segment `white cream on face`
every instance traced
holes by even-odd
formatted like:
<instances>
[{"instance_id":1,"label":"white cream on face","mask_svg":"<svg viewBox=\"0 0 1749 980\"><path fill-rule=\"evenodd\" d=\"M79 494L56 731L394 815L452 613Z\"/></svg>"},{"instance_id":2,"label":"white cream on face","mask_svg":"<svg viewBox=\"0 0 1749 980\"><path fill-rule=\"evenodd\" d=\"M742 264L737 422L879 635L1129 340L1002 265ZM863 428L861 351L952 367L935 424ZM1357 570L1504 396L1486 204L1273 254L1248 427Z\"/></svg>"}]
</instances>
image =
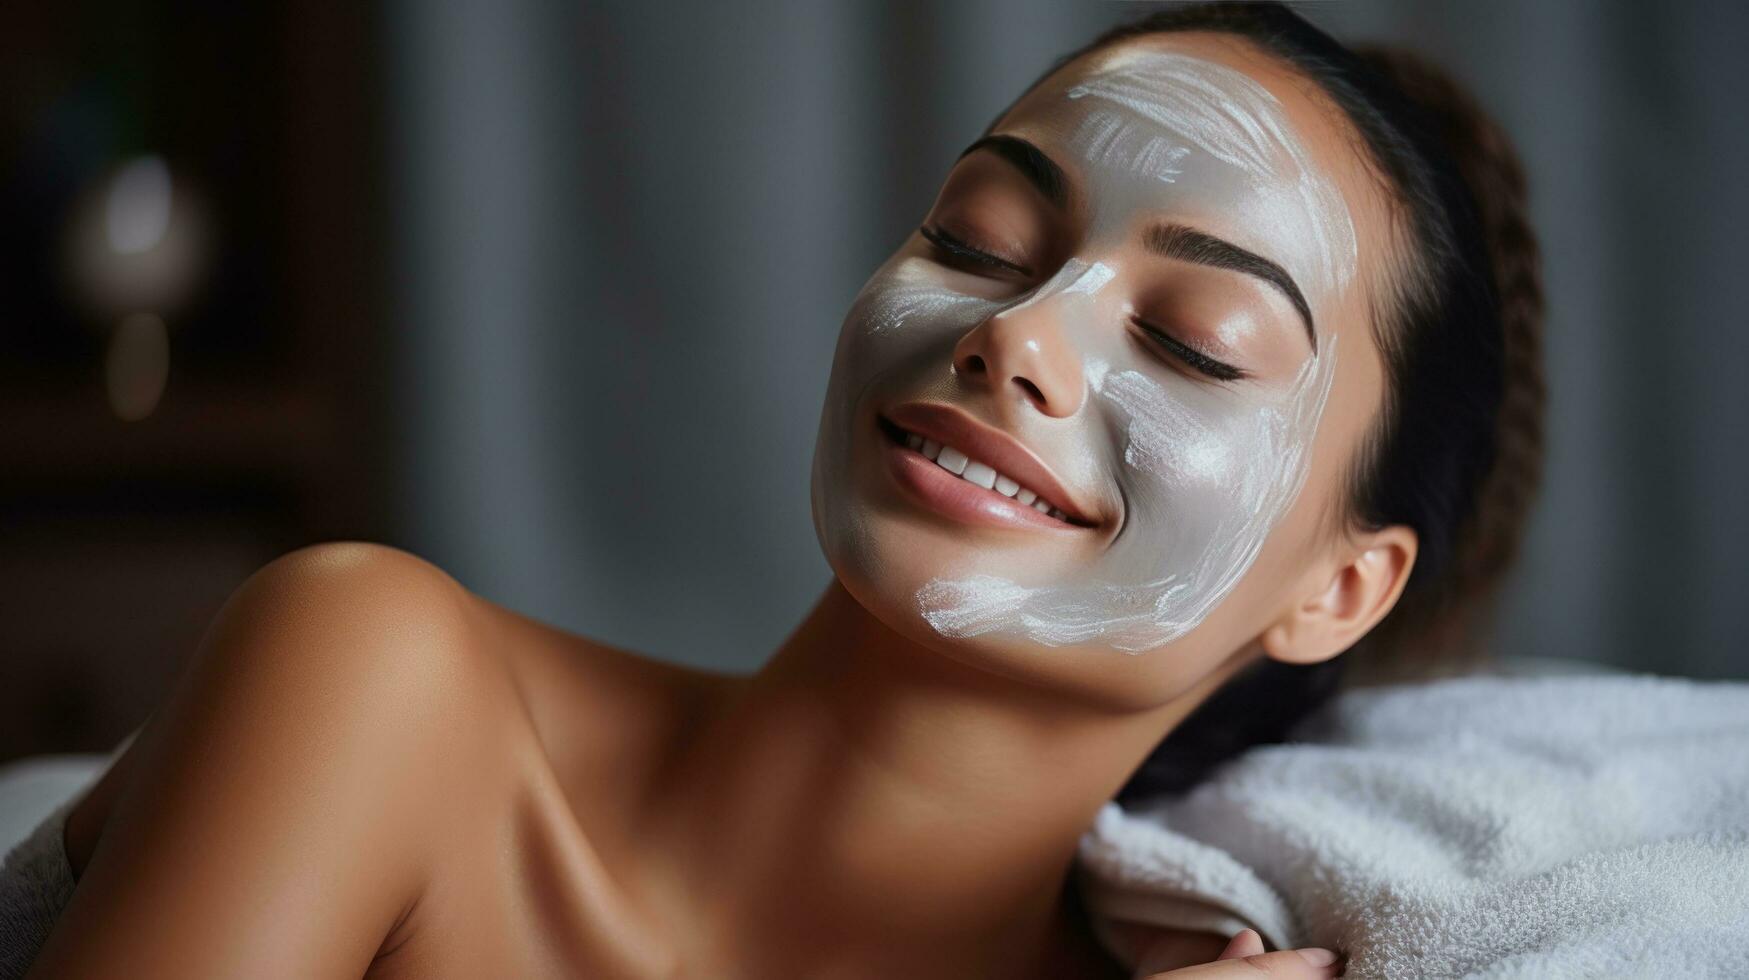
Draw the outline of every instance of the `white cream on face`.
<instances>
[{"instance_id":1,"label":"white cream on face","mask_svg":"<svg viewBox=\"0 0 1749 980\"><path fill-rule=\"evenodd\" d=\"M1271 216L1289 218L1284 227L1273 229L1271 238L1280 243L1282 233L1304 236L1285 251L1316 255L1316 275L1301 284L1333 292L1345 283L1357 260L1357 248L1349 215L1338 191L1317 169L1293 133L1279 103L1267 89L1240 72L1184 55L1143 52L1094 74L1068 91L1067 98L1106 103L1120 112L1090 114L1095 143L1088 147L1108 168L1130 155L1130 173L1174 183L1180 179L1179 161L1194 154L1224 164L1230 174L1247 180L1261 205Z\"/></svg>"},{"instance_id":2,"label":"white cream on face","mask_svg":"<svg viewBox=\"0 0 1749 980\"><path fill-rule=\"evenodd\" d=\"M831 562L877 562L870 523L847 489L853 408L873 389L921 395L947 392L954 344L991 316L1024 310L1053 317L1081 361L1089 396L1074 417L1015 431L1074 487L1115 486L1123 507L1123 528L1092 561L1073 567L1017 560L1013 550L972 548L916 591L917 612L936 632L952 638L1002 634L1049 646L1098 643L1130 653L1159 647L1193 629L1237 584L1304 483L1309 451L1335 371L1335 334L1326 326L1290 381L1215 383L1170 368L1139 346L1126 328L1132 300L1111 250L1151 220L1168 220L1195 227L1227 229L1284 266L1316 304L1351 279L1356 259L1352 225L1339 193L1311 163L1275 97L1242 72L1184 54L1134 49L1122 52L1063 93L1073 154L1092 213L1082 252L1030 293L999 301L972 294L966 274L917 257L897 257L875 273L854 304L841 335L815 460L814 491L817 530ZM1280 329L1301 332L1297 319Z\"/></svg>"}]
</instances>

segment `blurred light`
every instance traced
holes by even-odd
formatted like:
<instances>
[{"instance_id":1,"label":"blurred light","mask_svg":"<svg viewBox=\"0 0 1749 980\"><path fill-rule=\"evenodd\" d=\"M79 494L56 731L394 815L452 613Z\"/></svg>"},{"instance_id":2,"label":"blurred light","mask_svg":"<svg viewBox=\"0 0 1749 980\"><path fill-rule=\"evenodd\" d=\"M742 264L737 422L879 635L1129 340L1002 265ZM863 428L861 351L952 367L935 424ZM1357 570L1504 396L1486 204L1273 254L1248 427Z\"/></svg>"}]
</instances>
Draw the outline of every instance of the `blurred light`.
<instances>
[{"instance_id":1,"label":"blurred light","mask_svg":"<svg viewBox=\"0 0 1749 980\"><path fill-rule=\"evenodd\" d=\"M125 318L118 324L111 337L106 357L106 383L110 406L117 417L125 421L135 421L149 416L155 409L165 389L169 367L169 347L165 322L156 314L138 313Z\"/></svg>"},{"instance_id":2,"label":"blurred light","mask_svg":"<svg viewBox=\"0 0 1749 980\"><path fill-rule=\"evenodd\" d=\"M111 180L105 208L107 238L110 248L119 254L134 254L150 250L162 240L169 225L172 209L172 187L167 165L161 156L150 155L135 159L121 168Z\"/></svg>"},{"instance_id":3,"label":"blurred light","mask_svg":"<svg viewBox=\"0 0 1749 980\"><path fill-rule=\"evenodd\" d=\"M100 330L122 317L144 311L171 318L194 294L204 274L210 247L208 216L197 189L171 173L163 158L155 154L133 158L84 189L69 212L62 242L64 283L73 306L87 312Z\"/></svg>"}]
</instances>

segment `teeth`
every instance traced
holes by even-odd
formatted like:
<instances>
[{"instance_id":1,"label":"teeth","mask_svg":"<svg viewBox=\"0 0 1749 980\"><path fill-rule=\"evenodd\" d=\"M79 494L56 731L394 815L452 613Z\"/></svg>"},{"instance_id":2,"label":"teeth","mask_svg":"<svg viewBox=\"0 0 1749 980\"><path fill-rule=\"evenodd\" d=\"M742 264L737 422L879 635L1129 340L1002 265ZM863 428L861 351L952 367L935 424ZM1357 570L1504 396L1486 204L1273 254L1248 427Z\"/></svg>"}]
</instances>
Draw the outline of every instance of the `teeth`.
<instances>
[{"instance_id":1,"label":"teeth","mask_svg":"<svg viewBox=\"0 0 1749 980\"><path fill-rule=\"evenodd\" d=\"M984 464L973 461L967 465L962 475L965 480L987 489L993 488L997 477L996 471Z\"/></svg>"},{"instance_id":2,"label":"teeth","mask_svg":"<svg viewBox=\"0 0 1749 980\"><path fill-rule=\"evenodd\" d=\"M1022 486L1016 481L1000 473L985 463L973 460L959 450L907 432L904 444L935 462L942 468L976 485L1015 499L1021 504L1059 520L1068 521L1066 513L1038 496L1035 492Z\"/></svg>"}]
</instances>

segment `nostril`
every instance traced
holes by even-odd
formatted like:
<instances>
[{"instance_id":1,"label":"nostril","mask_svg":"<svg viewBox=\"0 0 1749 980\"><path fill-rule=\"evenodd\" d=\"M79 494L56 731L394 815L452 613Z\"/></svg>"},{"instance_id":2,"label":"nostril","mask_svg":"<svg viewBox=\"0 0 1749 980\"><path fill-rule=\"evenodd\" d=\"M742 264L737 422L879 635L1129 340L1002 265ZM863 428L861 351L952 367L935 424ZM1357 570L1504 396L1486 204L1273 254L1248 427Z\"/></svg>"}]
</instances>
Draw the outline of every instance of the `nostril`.
<instances>
[{"instance_id":1,"label":"nostril","mask_svg":"<svg viewBox=\"0 0 1749 980\"><path fill-rule=\"evenodd\" d=\"M1023 390L1036 406L1043 408L1047 405L1047 401L1042 391L1032 382L1028 379L1023 377L1017 377L1013 379Z\"/></svg>"},{"instance_id":2,"label":"nostril","mask_svg":"<svg viewBox=\"0 0 1749 980\"><path fill-rule=\"evenodd\" d=\"M961 369L963 373L970 374L981 374L986 372L987 368L983 358L979 355L973 354L966 357Z\"/></svg>"}]
</instances>

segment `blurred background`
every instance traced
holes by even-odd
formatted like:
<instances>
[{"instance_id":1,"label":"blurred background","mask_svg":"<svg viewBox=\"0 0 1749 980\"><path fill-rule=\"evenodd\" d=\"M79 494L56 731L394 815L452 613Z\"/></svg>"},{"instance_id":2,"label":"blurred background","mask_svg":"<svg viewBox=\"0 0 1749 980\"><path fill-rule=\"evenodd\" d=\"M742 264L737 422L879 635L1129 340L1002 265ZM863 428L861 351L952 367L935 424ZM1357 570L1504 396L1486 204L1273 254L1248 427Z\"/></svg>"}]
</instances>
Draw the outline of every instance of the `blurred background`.
<instances>
[{"instance_id":1,"label":"blurred background","mask_svg":"<svg viewBox=\"0 0 1749 980\"><path fill-rule=\"evenodd\" d=\"M921 218L957 152L1054 58L1144 6L1039 0L755 4L393 0L385 5L88 1L0 6L0 761L31 753L109 749L161 698L225 596L253 570L291 547L340 537L388 541L432 559L484 596L564 627L680 662L750 671L785 637L829 579L808 519L808 464L838 324L860 284ZM1738 97L1749 88L1749 6L1722 3L1350 1L1301 7L1338 36L1412 44L1464 78L1515 136L1531 173L1549 291L1550 467L1534 530L1496 631L1499 651L1708 678L1749 677L1749 433L1746 138Z\"/></svg>"}]
</instances>

